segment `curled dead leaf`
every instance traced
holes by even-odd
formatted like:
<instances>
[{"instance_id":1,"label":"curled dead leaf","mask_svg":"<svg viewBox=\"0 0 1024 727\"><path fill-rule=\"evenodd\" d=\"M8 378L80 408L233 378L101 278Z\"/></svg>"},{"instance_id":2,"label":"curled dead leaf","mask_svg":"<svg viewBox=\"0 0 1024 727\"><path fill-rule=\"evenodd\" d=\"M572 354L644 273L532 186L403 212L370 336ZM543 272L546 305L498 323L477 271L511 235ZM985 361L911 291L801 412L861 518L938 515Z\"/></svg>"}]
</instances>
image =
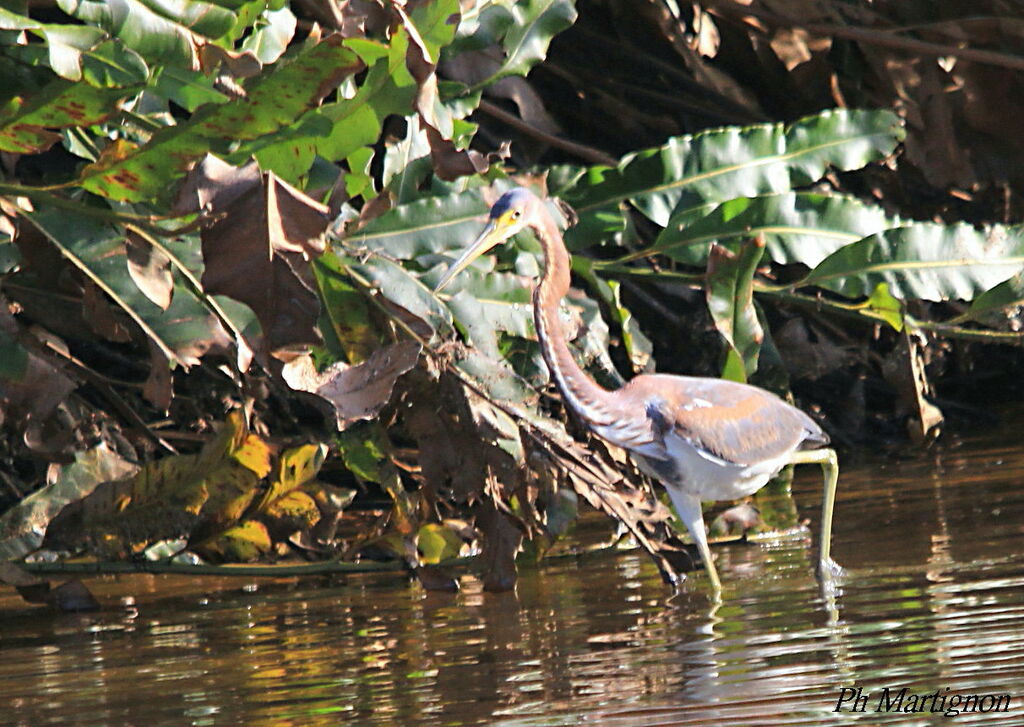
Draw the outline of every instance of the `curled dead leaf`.
<instances>
[{"instance_id":1,"label":"curled dead leaf","mask_svg":"<svg viewBox=\"0 0 1024 727\"><path fill-rule=\"evenodd\" d=\"M369 419L377 415L390 399L395 382L399 377L414 367L418 359L421 347L416 341L402 341L378 349L363 363L353 366L338 362L321 373L316 373L308 357L299 357L285 367L283 376L292 388L316 394L330 403L333 407L339 429L344 429L355 421Z\"/></svg>"}]
</instances>

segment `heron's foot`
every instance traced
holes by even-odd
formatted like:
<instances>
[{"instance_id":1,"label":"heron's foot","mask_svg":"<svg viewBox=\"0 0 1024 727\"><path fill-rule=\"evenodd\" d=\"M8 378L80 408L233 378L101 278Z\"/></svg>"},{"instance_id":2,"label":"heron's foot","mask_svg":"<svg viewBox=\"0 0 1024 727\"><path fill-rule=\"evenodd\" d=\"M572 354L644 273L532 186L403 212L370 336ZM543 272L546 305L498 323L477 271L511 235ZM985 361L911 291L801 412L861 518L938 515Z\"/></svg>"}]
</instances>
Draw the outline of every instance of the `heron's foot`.
<instances>
[{"instance_id":1,"label":"heron's foot","mask_svg":"<svg viewBox=\"0 0 1024 727\"><path fill-rule=\"evenodd\" d=\"M846 570L829 557L819 560L817 568L817 574L820 579L825 580L832 580L840 578L845 575Z\"/></svg>"}]
</instances>

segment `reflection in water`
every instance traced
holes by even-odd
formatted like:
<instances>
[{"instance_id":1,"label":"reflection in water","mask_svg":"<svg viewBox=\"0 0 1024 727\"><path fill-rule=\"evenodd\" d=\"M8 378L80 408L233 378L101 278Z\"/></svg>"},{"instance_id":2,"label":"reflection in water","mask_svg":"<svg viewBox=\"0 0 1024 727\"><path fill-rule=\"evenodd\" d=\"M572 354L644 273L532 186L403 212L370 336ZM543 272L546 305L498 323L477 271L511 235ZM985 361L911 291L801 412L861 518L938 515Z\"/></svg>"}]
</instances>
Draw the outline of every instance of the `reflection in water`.
<instances>
[{"instance_id":1,"label":"reflection in water","mask_svg":"<svg viewBox=\"0 0 1024 727\"><path fill-rule=\"evenodd\" d=\"M524 573L516 594L485 594L470 576L458 595L429 593L386 574L355 577L331 584L262 583L257 590L232 583L144 577L93 583L107 604L128 593L135 602L97 614L64 617L30 609L7 597L0 601L0 703L7 706L0 723L16 725L234 724L267 725L403 724L502 725L875 724L932 724L945 718L930 714L876 714L881 689L911 693L1010 694L1009 712L956 716L957 723L1024 725L1024 455L1015 447L977 443L941 449L918 461L868 461L844 468L839 497L834 553L850 573L829 600L813 578L813 552L806 540L719 549L725 592L717 608L699 575L683 592L671 596L643 555L632 553L556 563ZM860 688L869 698L866 713L833 713L842 687ZM802 510L816 516L817 478L809 475L796 485Z\"/></svg>"}]
</instances>

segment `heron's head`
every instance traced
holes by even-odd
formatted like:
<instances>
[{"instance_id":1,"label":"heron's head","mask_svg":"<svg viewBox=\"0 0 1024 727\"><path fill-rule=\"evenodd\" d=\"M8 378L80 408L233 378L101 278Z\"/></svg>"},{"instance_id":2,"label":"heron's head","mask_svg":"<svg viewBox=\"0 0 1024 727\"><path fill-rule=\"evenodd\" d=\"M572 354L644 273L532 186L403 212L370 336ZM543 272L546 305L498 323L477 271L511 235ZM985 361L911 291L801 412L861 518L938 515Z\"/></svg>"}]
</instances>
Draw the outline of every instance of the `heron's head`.
<instances>
[{"instance_id":1,"label":"heron's head","mask_svg":"<svg viewBox=\"0 0 1024 727\"><path fill-rule=\"evenodd\" d=\"M503 194L491 208L487 224L472 244L468 246L452 265L434 289L441 290L457 275L481 255L512 237L536 219L541 203L538 197L525 188L518 187Z\"/></svg>"}]
</instances>

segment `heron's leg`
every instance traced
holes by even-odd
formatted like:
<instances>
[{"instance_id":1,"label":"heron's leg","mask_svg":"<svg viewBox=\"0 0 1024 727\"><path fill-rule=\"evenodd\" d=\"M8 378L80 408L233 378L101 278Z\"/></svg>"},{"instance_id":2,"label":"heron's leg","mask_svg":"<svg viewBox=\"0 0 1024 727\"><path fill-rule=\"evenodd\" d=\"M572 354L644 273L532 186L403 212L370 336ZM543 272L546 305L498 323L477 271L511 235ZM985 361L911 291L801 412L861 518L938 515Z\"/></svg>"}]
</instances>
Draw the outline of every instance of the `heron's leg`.
<instances>
[{"instance_id":1,"label":"heron's leg","mask_svg":"<svg viewBox=\"0 0 1024 727\"><path fill-rule=\"evenodd\" d=\"M812 463L819 464L822 468L824 483L824 489L822 507L822 519L818 570L820 575L824 577L839 575L842 569L831 559L830 555L832 524L835 495L838 481L839 469L838 460L835 450L828 448L813 450L806 450L794 452L790 460L792 464Z\"/></svg>"},{"instance_id":2,"label":"heron's leg","mask_svg":"<svg viewBox=\"0 0 1024 727\"><path fill-rule=\"evenodd\" d=\"M696 544L716 594L721 594L721 585L708 543L702 513L700 497L682 491L675 487L668 485L666 487L678 516L688 529Z\"/></svg>"}]
</instances>

